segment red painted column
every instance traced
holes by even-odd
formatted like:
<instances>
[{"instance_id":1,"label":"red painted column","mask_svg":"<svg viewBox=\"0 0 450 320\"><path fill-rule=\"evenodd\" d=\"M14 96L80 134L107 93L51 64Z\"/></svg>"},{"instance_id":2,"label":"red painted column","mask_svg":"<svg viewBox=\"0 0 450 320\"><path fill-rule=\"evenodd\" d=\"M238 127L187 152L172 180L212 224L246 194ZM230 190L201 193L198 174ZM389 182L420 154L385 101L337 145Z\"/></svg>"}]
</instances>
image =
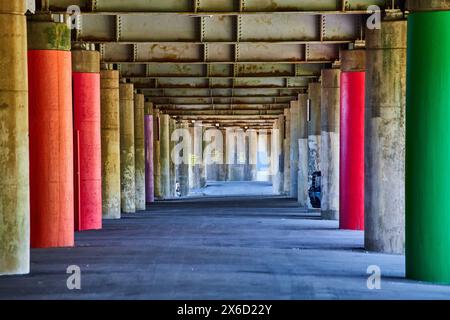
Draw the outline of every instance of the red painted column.
<instances>
[{"instance_id":1,"label":"red painted column","mask_svg":"<svg viewBox=\"0 0 450 320\"><path fill-rule=\"evenodd\" d=\"M341 56L342 61L341 86L340 146L340 229L357 230L364 230L364 122L365 100L365 50L352 50L350 51L342 51Z\"/></svg>"},{"instance_id":2,"label":"red painted column","mask_svg":"<svg viewBox=\"0 0 450 320\"><path fill-rule=\"evenodd\" d=\"M72 98L70 36L70 31L65 24L60 24L49 21L29 21L28 26L28 36L29 116L30 164L31 243L31 247L36 248L65 247L74 246L74 217L73 150Z\"/></svg>"},{"instance_id":3,"label":"red painted column","mask_svg":"<svg viewBox=\"0 0 450 320\"><path fill-rule=\"evenodd\" d=\"M100 99L100 59L99 52L95 51L81 50L74 50L72 67L73 71L74 117L75 175L75 231L93 230L102 229L102 191L101 168L101 121L100 112L101 108Z\"/></svg>"}]
</instances>

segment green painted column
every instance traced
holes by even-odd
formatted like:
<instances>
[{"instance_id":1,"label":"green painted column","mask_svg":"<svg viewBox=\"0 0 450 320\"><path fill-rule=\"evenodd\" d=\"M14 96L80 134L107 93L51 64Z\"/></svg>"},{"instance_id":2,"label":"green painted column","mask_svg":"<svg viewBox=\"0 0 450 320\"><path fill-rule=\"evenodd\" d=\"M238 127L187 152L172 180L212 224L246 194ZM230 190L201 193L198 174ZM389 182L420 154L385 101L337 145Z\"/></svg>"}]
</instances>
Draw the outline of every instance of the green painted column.
<instances>
[{"instance_id":1,"label":"green painted column","mask_svg":"<svg viewBox=\"0 0 450 320\"><path fill-rule=\"evenodd\" d=\"M450 203L447 199L450 193L450 63L449 55L450 49L450 11L438 11L440 5L447 10L450 8L450 1L410 1L411 12L408 19L407 96L406 119L406 259L406 273L408 278L417 280L450 284Z\"/></svg>"}]
</instances>

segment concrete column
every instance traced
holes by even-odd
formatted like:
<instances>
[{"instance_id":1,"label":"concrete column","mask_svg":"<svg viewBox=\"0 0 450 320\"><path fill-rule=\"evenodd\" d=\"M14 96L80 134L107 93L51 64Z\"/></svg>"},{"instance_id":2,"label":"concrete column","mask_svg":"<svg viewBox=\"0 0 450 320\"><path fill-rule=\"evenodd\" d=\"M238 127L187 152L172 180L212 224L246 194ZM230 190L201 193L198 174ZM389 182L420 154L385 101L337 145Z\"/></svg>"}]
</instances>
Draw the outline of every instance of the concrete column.
<instances>
[{"instance_id":1,"label":"concrete column","mask_svg":"<svg viewBox=\"0 0 450 320\"><path fill-rule=\"evenodd\" d=\"M291 136L290 131L291 133L290 109L286 108L284 111L285 125L285 131L286 133L284 141L284 194L286 195L290 195L291 180L290 161L291 139L290 141Z\"/></svg>"},{"instance_id":2,"label":"concrete column","mask_svg":"<svg viewBox=\"0 0 450 320\"><path fill-rule=\"evenodd\" d=\"M244 144L245 150L244 149L245 156L245 160L246 160L244 168L244 181L250 181L250 177L249 160L249 152L250 154L249 142L250 138L249 140L248 132L247 131L243 131L245 132L244 136L244 140L245 146Z\"/></svg>"},{"instance_id":3,"label":"concrete column","mask_svg":"<svg viewBox=\"0 0 450 320\"><path fill-rule=\"evenodd\" d=\"M222 157L223 161L221 165L220 163L218 169L219 170L218 175L218 181L227 181L228 173L228 164L227 141L228 141L227 136L227 131L224 129L220 129L222 136L223 140L222 149Z\"/></svg>"},{"instance_id":4,"label":"concrete column","mask_svg":"<svg viewBox=\"0 0 450 320\"><path fill-rule=\"evenodd\" d=\"M160 147L161 143L160 139L161 135L160 124L161 121L159 109L154 109L154 124L153 128L154 136L153 150L154 172L154 190L155 198L162 199L161 186L161 174L160 151Z\"/></svg>"},{"instance_id":5,"label":"concrete column","mask_svg":"<svg viewBox=\"0 0 450 320\"><path fill-rule=\"evenodd\" d=\"M308 174L309 170L308 161L309 156L308 141L308 94L301 94L298 96L300 119L299 121L300 123L298 145L299 145L298 186L298 202L300 207L305 209L310 206L310 202L308 192Z\"/></svg>"},{"instance_id":6,"label":"concrete column","mask_svg":"<svg viewBox=\"0 0 450 320\"><path fill-rule=\"evenodd\" d=\"M365 248L370 251L400 254L404 253L405 236L404 232L405 218L405 125L406 99L406 67L407 21L382 21L381 29L368 30L366 37L367 53L366 72L367 84L366 88L365 135Z\"/></svg>"},{"instance_id":7,"label":"concrete column","mask_svg":"<svg viewBox=\"0 0 450 320\"><path fill-rule=\"evenodd\" d=\"M225 135L226 139L225 144L226 142L225 149L226 149L225 156L226 174L227 172L225 181L230 181L230 174L232 165L235 163L236 156L235 145L235 141L234 128L225 128Z\"/></svg>"},{"instance_id":8,"label":"concrete column","mask_svg":"<svg viewBox=\"0 0 450 320\"><path fill-rule=\"evenodd\" d=\"M205 139L206 143L204 155L204 158L206 162L205 165L207 169L207 181L221 181L221 172L224 162L224 150L223 135L222 131L214 127L212 127L205 130Z\"/></svg>"},{"instance_id":9,"label":"concrete column","mask_svg":"<svg viewBox=\"0 0 450 320\"><path fill-rule=\"evenodd\" d=\"M73 90L75 156L74 161L77 174L75 185L75 228L78 231L91 230L97 230L102 228L102 194L101 155L101 105L100 82L100 54L98 51L79 49L72 50Z\"/></svg>"},{"instance_id":10,"label":"concrete column","mask_svg":"<svg viewBox=\"0 0 450 320\"><path fill-rule=\"evenodd\" d=\"M145 96L142 94L134 94L134 130L135 152L135 174L136 196L135 194L136 211L142 211L146 210L145 183L145 158L144 123L144 112Z\"/></svg>"},{"instance_id":11,"label":"concrete column","mask_svg":"<svg viewBox=\"0 0 450 320\"><path fill-rule=\"evenodd\" d=\"M194 173L193 182L193 189L200 189L204 184L203 177L205 168L203 162L203 127L201 122L195 122L193 130L193 160L193 175Z\"/></svg>"},{"instance_id":12,"label":"concrete column","mask_svg":"<svg viewBox=\"0 0 450 320\"><path fill-rule=\"evenodd\" d=\"M24 274L29 273L30 214L29 179L28 106L27 59L27 40L26 19L24 15L26 10L25 1L1 1L0 6L0 69L4 75L0 77L0 137L3 137L0 141L0 222L0 275L17 274Z\"/></svg>"},{"instance_id":13,"label":"concrete column","mask_svg":"<svg viewBox=\"0 0 450 320\"><path fill-rule=\"evenodd\" d=\"M70 46L70 31L65 23L54 23L49 15L38 15L28 22L28 56L29 116L21 119L16 119L11 115L9 121L29 122L29 170L30 192L31 247L36 248L63 247L70 247L74 245L74 146L72 95L72 70ZM14 133L12 123L3 123L0 127L3 131L2 137L8 137ZM16 164L17 159L9 159L9 165ZM20 113L22 106L18 106L15 111ZM21 169L28 174L28 167ZM15 147L24 146L22 141ZM7 101L7 103L17 103L20 101ZM5 184L5 176L0 179ZM4 113L8 109L0 108ZM11 63L16 64L16 57ZM8 171L6 177L13 173Z\"/></svg>"},{"instance_id":14,"label":"concrete column","mask_svg":"<svg viewBox=\"0 0 450 320\"><path fill-rule=\"evenodd\" d=\"M154 186L154 155L153 157L154 149L154 121L153 114L154 110L153 107L153 103L149 102L145 102L144 107L144 111L145 115L144 120L145 151L145 189L146 203L152 203L155 201Z\"/></svg>"},{"instance_id":15,"label":"concrete column","mask_svg":"<svg viewBox=\"0 0 450 320\"><path fill-rule=\"evenodd\" d=\"M248 161L247 170L247 175L246 173L247 179L245 180L252 181L256 181L257 179L257 175L258 153L258 133L255 129L251 129L247 131L248 143L248 154L247 163Z\"/></svg>"},{"instance_id":16,"label":"concrete column","mask_svg":"<svg viewBox=\"0 0 450 320\"><path fill-rule=\"evenodd\" d=\"M290 109L290 158L290 197L296 199L298 198L298 174L299 152L298 145L300 122L300 118L299 101L292 101Z\"/></svg>"},{"instance_id":17,"label":"concrete column","mask_svg":"<svg viewBox=\"0 0 450 320\"><path fill-rule=\"evenodd\" d=\"M134 113L134 85L132 84L120 83L120 135L121 157L121 205L123 213L136 213L136 208L135 164Z\"/></svg>"},{"instance_id":18,"label":"concrete column","mask_svg":"<svg viewBox=\"0 0 450 320\"><path fill-rule=\"evenodd\" d=\"M268 129L267 132L267 144L266 148L267 148L268 174L268 182L273 183L272 163L272 129Z\"/></svg>"},{"instance_id":19,"label":"concrete column","mask_svg":"<svg viewBox=\"0 0 450 320\"><path fill-rule=\"evenodd\" d=\"M283 150L285 133L284 124L284 115L280 115L276 122L274 126L272 150L273 162L272 169L273 167L274 174L273 189L275 194L282 194L284 186L284 154Z\"/></svg>"},{"instance_id":20,"label":"concrete column","mask_svg":"<svg viewBox=\"0 0 450 320\"><path fill-rule=\"evenodd\" d=\"M170 133L169 129L170 123L170 117L166 114L162 114L160 118L160 128L161 132L160 135L160 156L159 160L161 169L161 196L163 199L167 199L171 197L170 178Z\"/></svg>"},{"instance_id":21,"label":"concrete column","mask_svg":"<svg viewBox=\"0 0 450 320\"><path fill-rule=\"evenodd\" d=\"M101 70L101 133L102 179L102 197L103 219L120 219L121 215L121 199L120 195L121 191L120 178L120 108L119 72L114 70Z\"/></svg>"},{"instance_id":22,"label":"concrete column","mask_svg":"<svg viewBox=\"0 0 450 320\"><path fill-rule=\"evenodd\" d=\"M175 198L177 194L176 193L176 166L172 156L169 157L170 165L170 191L171 197ZM170 117L169 124L169 130L170 148L169 152L171 154L175 146L175 142L172 140L172 136L174 133L176 129L176 123L175 119L171 118Z\"/></svg>"},{"instance_id":23,"label":"concrete column","mask_svg":"<svg viewBox=\"0 0 450 320\"><path fill-rule=\"evenodd\" d=\"M227 153L228 175L228 181L244 181L244 172L246 159L245 152L245 135L243 129L234 127L235 128L227 128Z\"/></svg>"},{"instance_id":24,"label":"concrete column","mask_svg":"<svg viewBox=\"0 0 450 320\"><path fill-rule=\"evenodd\" d=\"M407 2L411 13L408 17L407 93L406 120L406 276L411 279L440 283L450 284L450 203L447 198L450 191L450 168L449 164L450 144L449 126L450 118L450 60L448 56L450 49L450 1L412 0Z\"/></svg>"},{"instance_id":25,"label":"concrete column","mask_svg":"<svg viewBox=\"0 0 450 320\"><path fill-rule=\"evenodd\" d=\"M278 145L279 143L279 123L278 119L276 119L272 127L272 139L271 162L271 173L273 176L272 181L273 193L275 194L279 194L279 168L280 170L279 161L279 157L281 153Z\"/></svg>"},{"instance_id":26,"label":"concrete column","mask_svg":"<svg viewBox=\"0 0 450 320\"><path fill-rule=\"evenodd\" d=\"M193 188L194 190L194 159L193 161L194 155L194 128L191 124L189 127L189 133L190 143L191 147L189 155L189 186L190 192Z\"/></svg>"},{"instance_id":27,"label":"concrete column","mask_svg":"<svg viewBox=\"0 0 450 320\"><path fill-rule=\"evenodd\" d=\"M190 156L192 152L191 147L191 140L188 121L184 120L179 124L181 138L177 136L178 141L182 140L181 146L183 150L182 154L179 156L182 156L182 160L178 165L178 174L179 178L178 181L180 188L180 193L182 197L188 196L190 192L189 180L190 170Z\"/></svg>"},{"instance_id":28,"label":"concrete column","mask_svg":"<svg viewBox=\"0 0 450 320\"><path fill-rule=\"evenodd\" d=\"M309 111L308 132L308 191L313 185L313 175L318 172L321 172L320 150L321 150L321 83L310 83L308 90ZM310 197L310 208L320 208L320 202L316 199Z\"/></svg>"},{"instance_id":29,"label":"concrete column","mask_svg":"<svg viewBox=\"0 0 450 320\"><path fill-rule=\"evenodd\" d=\"M258 151L258 164L257 181L269 182L270 168L268 149L269 145L268 143L269 139L268 130L258 130L257 138L258 144L257 153Z\"/></svg>"},{"instance_id":30,"label":"concrete column","mask_svg":"<svg viewBox=\"0 0 450 320\"><path fill-rule=\"evenodd\" d=\"M340 139L340 228L352 230L364 230L364 125L365 93L365 50L350 50L341 52L341 94Z\"/></svg>"},{"instance_id":31,"label":"concrete column","mask_svg":"<svg viewBox=\"0 0 450 320\"><path fill-rule=\"evenodd\" d=\"M326 69L322 71L321 129L321 147L320 151L322 178L322 199L321 218L327 220L339 220L339 155L340 105L340 69Z\"/></svg>"}]
</instances>

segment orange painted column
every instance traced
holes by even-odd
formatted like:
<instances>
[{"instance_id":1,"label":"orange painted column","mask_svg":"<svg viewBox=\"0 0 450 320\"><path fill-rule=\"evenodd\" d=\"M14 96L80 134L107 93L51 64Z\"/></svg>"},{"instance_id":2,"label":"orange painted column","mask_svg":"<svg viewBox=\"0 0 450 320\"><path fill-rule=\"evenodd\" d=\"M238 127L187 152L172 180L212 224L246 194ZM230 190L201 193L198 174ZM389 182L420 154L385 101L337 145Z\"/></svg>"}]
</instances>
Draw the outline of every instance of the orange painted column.
<instances>
[{"instance_id":1,"label":"orange painted column","mask_svg":"<svg viewBox=\"0 0 450 320\"><path fill-rule=\"evenodd\" d=\"M31 242L32 248L65 247L74 246L74 196L73 173L73 149L72 98L70 36L70 31L65 24L42 20L28 22L28 50L29 104L30 168Z\"/></svg>"}]
</instances>

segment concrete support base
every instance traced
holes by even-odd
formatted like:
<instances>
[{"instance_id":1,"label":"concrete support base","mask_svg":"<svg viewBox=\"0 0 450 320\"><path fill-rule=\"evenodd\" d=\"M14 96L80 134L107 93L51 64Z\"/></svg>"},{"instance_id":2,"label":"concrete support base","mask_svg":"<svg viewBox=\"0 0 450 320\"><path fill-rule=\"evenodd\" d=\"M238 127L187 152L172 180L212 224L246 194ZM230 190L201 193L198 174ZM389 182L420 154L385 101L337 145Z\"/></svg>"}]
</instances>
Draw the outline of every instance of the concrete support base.
<instances>
[{"instance_id":1,"label":"concrete support base","mask_svg":"<svg viewBox=\"0 0 450 320\"><path fill-rule=\"evenodd\" d=\"M0 178L0 275L21 274L29 273L30 232L29 177L28 109L27 56L27 36L25 12L25 1L19 0L17 1L1 1L0 6L0 69L2 73L0 80Z\"/></svg>"},{"instance_id":2,"label":"concrete support base","mask_svg":"<svg viewBox=\"0 0 450 320\"><path fill-rule=\"evenodd\" d=\"M142 211L146 209L145 182L145 147L144 124L144 116L145 96L142 94L135 94L134 109L135 152L135 173L136 195L136 211Z\"/></svg>"},{"instance_id":3,"label":"concrete support base","mask_svg":"<svg viewBox=\"0 0 450 320\"><path fill-rule=\"evenodd\" d=\"M103 219L121 219L120 176L120 120L119 116L120 112L119 83L119 72L114 70L101 70L101 132L102 140L101 144L102 150L102 197Z\"/></svg>"},{"instance_id":4,"label":"concrete support base","mask_svg":"<svg viewBox=\"0 0 450 320\"><path fill-rule=\"evenodd\" d=\"M339 134L340 126L340 69L324 69L322 73L321 126L321 149L322 193L322 219L329 220L339 220L339 167L340 145L340 138Z\"/></svg>"},{"instance_id":5,"label":"concrete support base","mask_svg":"<svg viewBox=\"0 0 450 320\"><path fill-rule=\"evenodd\" d=\"M366 76L367 82L365 120L365 166L365 246L367 250L386 253L403 254L405 247L405 145L406 91L406 71L407 21L384 21L380 30L370 30L367 35L367 67Z\"/></svg>"},{"instance_id":6,"label":"concrete support base","mask_svg":"<svg viewBox=\"0 0 450 320\"><path fill-rule=\"evenodd\" d=\"M170 176L170 132L169 128L170 124L170 117L166 114L162 114L160 118L160 156L158 160L160 165L161 171L161 175L160 179L161 183L161 199L168 199L171 197Z\"/></svg>"},{"instance_id":7,"label":"concrete support base","mask_svg":"<svg viewBox=\"0 0 450 320\"><path fill-rule=\"evenodd\" d=\"M121 148L121 205L123 213L134 213L136 210L135 198L136 200L135 173L135 150L134 127L134 88L133 84L120 84L120 134L121 138L120 142Z\"/></svg>"},{"instance_id":8,"label":"concrete support base","mask_svg":"<svg viewBox=\"0 0 450 320\"><path fill-rule=\"evenodd\" d=\"M310 205L307 186L308 184L308 139L299 139L299 162L301 165L298 171L298 203L301 208L308 208Z\"/></svg>"}]
</instances>

